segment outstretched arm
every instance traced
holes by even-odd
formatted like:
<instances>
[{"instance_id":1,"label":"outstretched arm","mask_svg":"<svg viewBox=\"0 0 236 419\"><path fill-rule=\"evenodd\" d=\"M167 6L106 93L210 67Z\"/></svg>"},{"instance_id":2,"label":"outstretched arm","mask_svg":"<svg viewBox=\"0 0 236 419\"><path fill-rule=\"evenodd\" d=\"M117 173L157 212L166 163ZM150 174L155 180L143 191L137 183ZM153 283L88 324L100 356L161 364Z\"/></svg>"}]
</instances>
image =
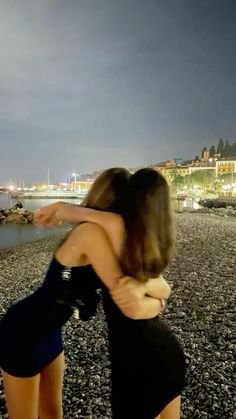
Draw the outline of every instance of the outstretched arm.
<instances>
[{"instance_id":1,"label":"outstretched arm","mask_svg":"<svg viewBox=\"0 0 236 419\"><path fill-rule=\"evenodd\" d=\"M63 201L58 201L58 202L45 206L36 211L34 215L34 223L38 225L43 225L49 227L54 227L60 225L65 222L80 223L78 222L87 221L99 224L101 226L106 229L109 226L118 221L122 223L122 218L120 215L113 213L104 211L100 211L81 206L77 204L73 204L67 203Z\"/></svg>"}]
</instances>

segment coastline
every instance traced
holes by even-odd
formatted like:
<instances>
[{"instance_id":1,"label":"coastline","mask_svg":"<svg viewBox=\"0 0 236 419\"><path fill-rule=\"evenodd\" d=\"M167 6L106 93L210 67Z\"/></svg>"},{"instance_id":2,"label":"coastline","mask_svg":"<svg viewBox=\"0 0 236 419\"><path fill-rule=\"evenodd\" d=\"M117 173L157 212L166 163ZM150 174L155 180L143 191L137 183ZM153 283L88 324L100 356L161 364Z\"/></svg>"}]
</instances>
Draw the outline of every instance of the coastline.
<instances>
[{"instance_id":1,"label":"coastline","mask_svg":"<svg viewBox=\"0 0 236 419\"><path fill-rule=\"evenodd\" d=\"M227 417L227 419L233 418L234 412L233 339L235 335L234 308L234 279L235 271L233 257L235 253L235 217L219 217L202 214L185 212L181 214L176 214L177 248L176 256L166 271L165 276L173 286L173 291L163 316L164 321L168 323L183 345L187 363L187 385L182 397L183 419ZM86 323L72 318L66 326L64 332L66 363L64 394L64 403L65 419L72 417L101 418L111 419L111 414L109 405L110 385L109 353L107 347L107 331L101 304L97 316ZM0 250L0 288L0 310L1 316L11 302L25 296L28 292L32 292L41 282L54 248L66 233L56 232L46 238ZM6 413L0 387L0 418Z\"/></svg>"}]
</instances>

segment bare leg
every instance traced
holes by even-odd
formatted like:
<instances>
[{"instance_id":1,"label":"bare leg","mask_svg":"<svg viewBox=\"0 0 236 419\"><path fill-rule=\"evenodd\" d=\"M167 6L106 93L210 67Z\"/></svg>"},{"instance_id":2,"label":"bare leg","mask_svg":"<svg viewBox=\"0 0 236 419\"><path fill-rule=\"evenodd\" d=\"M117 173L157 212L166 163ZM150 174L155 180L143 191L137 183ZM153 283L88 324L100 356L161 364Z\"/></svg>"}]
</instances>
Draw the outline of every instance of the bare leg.
<instances>
[{"instance_id":1,"label":"bare leg","mask_svg":"<svg viewBox=\"0 0 236 419\"><path fill-rule=\"evenodd\" d=\"M22 377L15 377L3 371L2 370L2 375L3 379L6 401L8 413L10 419L38 419L38 407L39 385L40 376L38 374L32 377L20 378Z\"/></svg>"},{"instance_id":2,"label":"bare leg","mask_svg":"<svg viewBox=\"0 0 236 419\"><path fill-rule=\"evenodd\" d=\"M64 352L62 352L57 358L41 371L40 378L39 408L39 415L40 419L63 419L62 398L62 393L64 370Z\"/></svg>"},{"instance_id":3,"label":"bare leg","mask_svg":"<svg viewBox=\"0 0 236 419\"><path fill-rule=\"evenodd\" d=\"M163 410L160 415L154 419L180 419L180 406L181 398L182 397L178 396L169 403Z\"/></svg>"}]
</instances>

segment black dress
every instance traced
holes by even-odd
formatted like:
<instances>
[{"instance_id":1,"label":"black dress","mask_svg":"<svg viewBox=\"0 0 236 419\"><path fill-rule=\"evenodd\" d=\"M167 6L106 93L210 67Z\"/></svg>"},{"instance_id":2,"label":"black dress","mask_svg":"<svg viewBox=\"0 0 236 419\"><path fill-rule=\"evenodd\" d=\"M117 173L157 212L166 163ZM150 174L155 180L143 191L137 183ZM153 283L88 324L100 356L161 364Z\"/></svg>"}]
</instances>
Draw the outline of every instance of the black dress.
<instances>
[{"instance_id":1,"label":"black dress","mask_svg":"<svg viewBox=\"0 0 236 419\"><path fill-rule=\"evenodd\" d=\"M171 331L163 321L160 316L147 320L132 320L124 316L114 304L107 291L103 288L104 307L108 324L110 354L111 358L112 398L112 403L113 419L154 419L163 409L168 403L180 394L184 386L185 372L185 361L183 352L179 343Z\"/></svg>"},{"instance_id":2,"label":"black dress","mask_svg":"<svg viewBox=\"0 0 236 419\"><path fill-rule=\"evenodd\" d=\"M183 353L175 337L158 315L155 319L147 320L131 320L123 315L113 302L104 286L90 265L77 267L63 266L56 259L52 259L42 286L32 294L12 305L0 321L0 367L9 374L20 377L29 377L38 373L55 359L63 351L62 334L62 327L71 316L75 307L79 308L80 320L87 320L95 314L99 298L97 292L98 288L102 288L103 294L104 307L108 324L111 365L113 419L154 419L167 404L175 397L180 394L184 384L185 366Z\"/></svg>"},{"instance_id":3,"label":"black dress","mask_svg":"<svg viewBox=\"0 0 236 419\"><path fill-rule=\"evenodd\" d=\"M62 266L54 257L50 264L43 283L35 292L12 305L0 321L0 367L6 372L17 377L28 377L33 376L40 372L43 368L52 362L63 350L62 335L62 327L72 315L75 307L79 308L80 316L81 320L87 320L95 313L99 297L96 290L100 285L100 281L90 266L82 266L76 267Z\"/></svg>"}]
</instances>

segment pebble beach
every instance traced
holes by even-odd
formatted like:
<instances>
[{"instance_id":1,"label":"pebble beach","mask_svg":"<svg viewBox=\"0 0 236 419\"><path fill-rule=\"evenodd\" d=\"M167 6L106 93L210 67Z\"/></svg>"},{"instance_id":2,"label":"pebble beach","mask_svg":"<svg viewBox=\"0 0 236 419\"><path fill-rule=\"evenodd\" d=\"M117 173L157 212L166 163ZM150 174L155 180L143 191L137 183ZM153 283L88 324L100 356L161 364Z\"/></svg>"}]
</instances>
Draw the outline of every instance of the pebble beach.
<instances>
[{"instance_id":1,"label":"pebble beach","mask_svg":"<svg viewBox=\"0 0 236 419\"><path fill-rule=\"evenodd\" d=\"M187 368L186 387L182 395L182 419L227 419L236 418L235 364L234 360L236 347L235 340L236 333L235 296L236 272L235 268L236 240L236 217L221 217L211 214L183 213L176 215L177 249L175 257L165 272L165 276L172 286L172 294L167 304L163 317L181 342L186 356ZM65 355L66 367L64 385L64 419L111 419L110 398L110 365L107 341L107 330L101 303L97 315L87 322L82 322L73 317L64 328ZM35 289L41 282L55 246L62 237L61 233L37 241L0 251L0 315L2 316L9 305ZM0 382L0 419L7 418L2 382Z\"/></svg>"}]
</instances>

